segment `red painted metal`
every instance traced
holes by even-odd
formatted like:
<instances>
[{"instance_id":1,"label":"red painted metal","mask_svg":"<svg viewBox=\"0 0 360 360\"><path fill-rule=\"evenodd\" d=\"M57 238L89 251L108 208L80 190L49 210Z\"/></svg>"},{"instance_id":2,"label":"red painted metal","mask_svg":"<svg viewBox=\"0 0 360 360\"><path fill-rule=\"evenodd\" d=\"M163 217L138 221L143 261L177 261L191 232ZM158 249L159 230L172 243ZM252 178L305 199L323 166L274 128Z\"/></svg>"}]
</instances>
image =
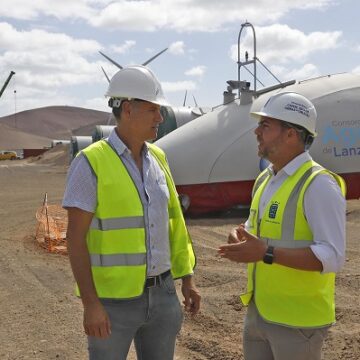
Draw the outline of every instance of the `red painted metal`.
<instances>
[{"instance_id":1,"label":"red painted metal","mask_svg":"<svg viewBox=\"0 0 360 360\"><path fill-rule=\"evenodd\" d=\"M238 205L250 206L252 188L254 181L250 180L248 181L241 181L217 183L212 183L189 185L185 185L177 186L178 193L188 195L190 199L190 206L186 214L197 215L219 211L224 211ZM349 173L345 174L340 174L345 180L347 187L347 199L356 199L360 198L360 173Z\"/></svg>"}]
</instances>

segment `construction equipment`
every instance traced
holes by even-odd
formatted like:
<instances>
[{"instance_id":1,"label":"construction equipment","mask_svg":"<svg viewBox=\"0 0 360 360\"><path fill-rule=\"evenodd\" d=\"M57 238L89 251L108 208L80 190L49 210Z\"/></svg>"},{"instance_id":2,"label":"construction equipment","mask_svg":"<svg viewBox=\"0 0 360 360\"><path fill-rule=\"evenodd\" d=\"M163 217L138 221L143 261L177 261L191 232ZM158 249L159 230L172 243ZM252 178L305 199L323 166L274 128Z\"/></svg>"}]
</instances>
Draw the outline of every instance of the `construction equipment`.
<instances>
[{"instance_id":1,"label":"construction equipment","mask_svg":"<svg viewBox=\"0 0 360 360\"><path fill-rule=\"evenodd\" d=\"M15 73L14 71L11 71L3 86L0 91L0 99L4 91L8 85L12 77Z\"/></svg>"}]
</instances>

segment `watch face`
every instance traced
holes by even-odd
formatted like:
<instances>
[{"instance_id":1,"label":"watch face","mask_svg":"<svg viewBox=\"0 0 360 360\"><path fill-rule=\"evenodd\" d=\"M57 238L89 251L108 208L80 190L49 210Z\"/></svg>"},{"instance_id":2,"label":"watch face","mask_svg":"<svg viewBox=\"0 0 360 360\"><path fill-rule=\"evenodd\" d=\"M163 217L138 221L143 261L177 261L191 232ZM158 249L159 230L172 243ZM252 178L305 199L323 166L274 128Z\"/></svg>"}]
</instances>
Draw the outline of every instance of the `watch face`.
<instances>
[{"instance_id":1,"label":"watch face","mask_svg":"<svg viewBox=\"0 0 360 360\"><path fill-rule=\"evenodd\" d=\"M267 264L272 264L273 262L273 250L274 250L273 246L269 246L268 249L267 249L263 259L263 262Z\"/></svg>"}]
</instances>

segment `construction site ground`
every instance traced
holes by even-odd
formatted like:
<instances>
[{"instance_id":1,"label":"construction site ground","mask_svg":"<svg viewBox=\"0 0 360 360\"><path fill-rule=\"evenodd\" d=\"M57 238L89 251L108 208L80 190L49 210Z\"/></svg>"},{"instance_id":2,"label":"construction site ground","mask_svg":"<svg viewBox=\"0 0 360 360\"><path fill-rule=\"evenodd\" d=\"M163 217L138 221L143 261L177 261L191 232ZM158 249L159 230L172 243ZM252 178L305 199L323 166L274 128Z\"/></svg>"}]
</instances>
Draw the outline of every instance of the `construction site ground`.
<instances>
[{"instance_id":1,"label":"construction site ground","mask_svg":"<svg viewBox=\"0 0 360 360\"><path fill-rule=\"evenodd\" d=\"M0 166L0 285L0 359L8 360L13 359L58 359L81 360L87 359L86 339L82 327L82 307L80 302L73 294L73 278L67 256L47 253L34 239L36 227L35 211L42 205L44 193L48 192L50 203L61 203L67 170L65 157L57 157L56 153L52 157L15 161L1 161ZM203 298L201 313L193 319L187 316L177 342L176 360L201 360L205 359L220 360L242 359L242 330L245 311L239 301L238 295L245 286L245 267L219 258L214 249L224 242L230 229L241 221L246 214L238 210L215 216L187 219L197 256L196 281ZM356 360L360 358L360 200L352 200L347 202L347 253L345 266L337 278L336 298L337 302L337 323L332 328L324 347L324 360L350 359ZM132 349L128 359L136 359Z\"/></svg>"}]
</instances>

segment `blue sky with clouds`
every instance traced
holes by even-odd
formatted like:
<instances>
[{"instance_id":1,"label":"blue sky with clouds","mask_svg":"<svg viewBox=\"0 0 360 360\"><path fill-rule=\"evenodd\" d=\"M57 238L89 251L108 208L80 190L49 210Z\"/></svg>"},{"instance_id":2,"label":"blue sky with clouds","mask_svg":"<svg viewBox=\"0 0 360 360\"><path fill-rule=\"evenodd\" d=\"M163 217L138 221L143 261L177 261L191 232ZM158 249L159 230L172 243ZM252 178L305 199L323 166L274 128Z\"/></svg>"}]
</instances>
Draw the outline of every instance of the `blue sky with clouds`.
<instances>
[{"instance_id":1,"label":"blue sky with clouds","mask_svg":"<svg viewBox=\"0 0 360 360\"><path fill-rule=\"evenodd\" d=\"M300 80L325 74L341 72L360 72L360 45L357 16L360 6L357 0L275 0L271 1L259 0L245 1L221 0L153 0L149 1L105 0L35 0L2 0L0 10L0 87L4 83L11 69L17 72L0 100L0 117L18 111L52 105L69 105L108 111L104 95L108 84L101 70L102 65L110 77L118 70L97 52L102 51L123 65L142 63L163 48L170 49L149 65L161 81L166 95L173 105L182 105L186 89L188 93L187 105L194 105L192 94L196 99L198 104L204 106L214 106L221 103L227 80L237 78L237 40L241 24L248 20L255 26L257 41L257 56L282 81L294 79ZM247 49L252 57L252 45L250 32L244 32L242 38L242 49ZM275 84L258 66L260 80L267 86ZM251 78L245 72L241 78Z\"/></svg>"}]
</instances>

